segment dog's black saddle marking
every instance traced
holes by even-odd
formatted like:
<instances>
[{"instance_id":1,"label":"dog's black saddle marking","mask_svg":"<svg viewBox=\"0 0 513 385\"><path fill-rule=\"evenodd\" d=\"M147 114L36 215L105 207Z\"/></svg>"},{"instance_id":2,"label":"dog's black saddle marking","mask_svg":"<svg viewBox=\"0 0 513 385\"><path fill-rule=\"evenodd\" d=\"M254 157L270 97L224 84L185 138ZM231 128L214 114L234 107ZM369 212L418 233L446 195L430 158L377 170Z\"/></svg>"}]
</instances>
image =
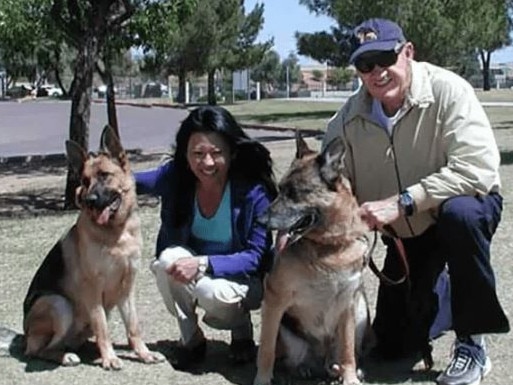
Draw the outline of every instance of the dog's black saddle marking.
<instances>
[{"instance_id":1,"label":"dog's black saddle marking","mask_svg":"<svg viewBox=\"0 0 513 385\"><path fill-rule=\"evenodd\" d=\"M31 283L23 304L24 317L26 316L37 299L44 295L51 294L58 294L63 295L60 285L61 280L64 274L65 265L64 264L62 246L61 241L58 241L50 251L37 271Z\"/></svg>"}]
</instances>

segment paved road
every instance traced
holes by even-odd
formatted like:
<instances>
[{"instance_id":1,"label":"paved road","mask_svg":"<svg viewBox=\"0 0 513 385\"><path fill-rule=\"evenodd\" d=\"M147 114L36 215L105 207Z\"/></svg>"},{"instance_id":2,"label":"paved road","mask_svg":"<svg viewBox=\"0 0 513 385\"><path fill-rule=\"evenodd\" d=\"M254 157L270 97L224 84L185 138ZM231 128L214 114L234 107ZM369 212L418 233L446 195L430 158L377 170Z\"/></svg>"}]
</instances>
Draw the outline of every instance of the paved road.
<instances>
[{"instance_id":1,"label":"paved road","mask_svg":"<svg viewBox=\"0 0 513 385\"><path fill-rule=\"evenodd\" d=\"M60 154L64 154L64 142L69 136L69 120L71 104L69 101L52 101L47 100L32 102L0 102L0 159L21 156ZM188 111L180 109L157 107L146 108L118 105L117 112L123 144L128 149L141 149L145 151L159 151L164 152L169 150L181 121L186 117ZM107 121L106 105L93 103L91 110L90 131L90 149L95 151L98 147L100 134ZM264 140L292 137L293 132L279 132L248 129L247 133L251 136Z\"/></svg>"}]
</instances>

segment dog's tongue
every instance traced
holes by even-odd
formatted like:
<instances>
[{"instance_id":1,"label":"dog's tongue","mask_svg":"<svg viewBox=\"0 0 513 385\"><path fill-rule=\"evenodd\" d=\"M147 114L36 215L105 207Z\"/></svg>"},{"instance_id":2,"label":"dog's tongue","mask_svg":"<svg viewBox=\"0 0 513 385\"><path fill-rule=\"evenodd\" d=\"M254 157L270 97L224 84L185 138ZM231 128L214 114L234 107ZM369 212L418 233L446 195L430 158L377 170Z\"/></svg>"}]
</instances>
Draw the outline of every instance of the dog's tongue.
<instances>
[{"instance_id":1,"label":"dog's tongue","mask_svg":"<svg viewBox=\"0 0 513 385\"><path fill-rule=\"evenodd\" d=\"M105 225L108 221L110 217L110 208L108 207L106 207L100 214L97 218L96 220L97 224L101 225Z\"/></svg>"},{"instance_id":2,"label":"dog's tongue","mask_svg":"<svg viewBox=\"0 0 513 385\"><path fill-rule=\"evenodd\" d=\"M289 237L288 232L284 231L279 231L276 237L275 248L279 254L285 249L288 243L289 239Z\"/></svg>"}]
</instances>

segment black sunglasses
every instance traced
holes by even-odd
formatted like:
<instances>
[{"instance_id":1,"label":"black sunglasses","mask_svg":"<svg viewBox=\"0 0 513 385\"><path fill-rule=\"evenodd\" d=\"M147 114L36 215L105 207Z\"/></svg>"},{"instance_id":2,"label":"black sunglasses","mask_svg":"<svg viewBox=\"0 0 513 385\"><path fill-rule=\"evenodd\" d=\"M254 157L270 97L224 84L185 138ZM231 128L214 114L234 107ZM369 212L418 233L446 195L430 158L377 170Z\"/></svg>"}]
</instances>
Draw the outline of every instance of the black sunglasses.
<instances>
[{"instance_id":1,"label":"black sunglasses","mask_svg":"<svg viewBox=\"0 0 513 385\"><path fill-rule=\"evenodd\" d=\"M369 73L375 68L376 64L382 68L386 68L394 65L397 61L398 56L401 51L403 46L399 46L397 49L388 51L377 51L367 54L365 54L355 60L354 64L357 70L362 73Z\"/></svg>"}]
</instances>

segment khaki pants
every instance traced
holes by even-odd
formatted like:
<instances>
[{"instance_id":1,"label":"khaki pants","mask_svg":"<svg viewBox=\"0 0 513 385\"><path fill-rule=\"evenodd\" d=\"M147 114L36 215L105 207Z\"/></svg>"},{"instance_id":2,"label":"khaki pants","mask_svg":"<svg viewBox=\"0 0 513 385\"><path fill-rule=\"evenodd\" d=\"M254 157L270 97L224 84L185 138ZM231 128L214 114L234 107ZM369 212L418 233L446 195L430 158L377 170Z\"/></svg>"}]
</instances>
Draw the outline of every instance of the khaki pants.
<instances>
[{"instance_id":1,"label":"khaki pants","mask_svg":"<svg viewBox=\"0 0 513 385\"><path fill-rule=\"evenodd\" d=\"M165 249L150 267L156 278L157 286L170 313L177 318L181 336L181 341L184 346L193 345L203 338L203 334L199 328L196 307L201 307L205 311L203 322L216 329L222 329L231 330L232 339L253 339L253 332L249 309L259 308L262 295L262 284L260 279L256 277L237 279L214 278L208 275L203 276L198 280L187 284L179 283L166 273L166 269L180 258L194 256L190 251L182 247L177 246Z\"/></svg>"}]
</instances>

